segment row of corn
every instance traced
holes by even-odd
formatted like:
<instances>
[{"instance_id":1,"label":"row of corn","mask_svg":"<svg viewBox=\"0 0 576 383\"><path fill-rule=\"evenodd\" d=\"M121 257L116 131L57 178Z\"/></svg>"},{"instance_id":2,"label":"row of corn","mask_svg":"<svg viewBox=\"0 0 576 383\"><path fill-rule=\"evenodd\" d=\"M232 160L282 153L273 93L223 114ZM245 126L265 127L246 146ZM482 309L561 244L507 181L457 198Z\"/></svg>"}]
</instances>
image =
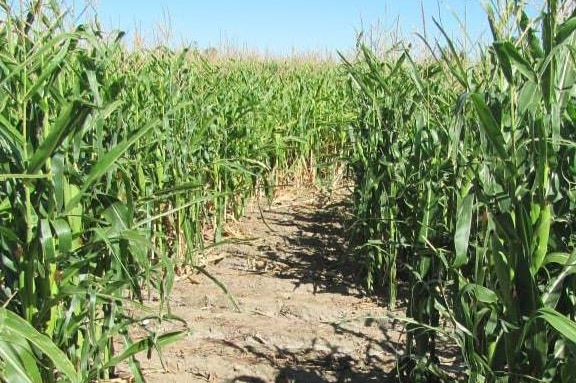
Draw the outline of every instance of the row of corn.
<instances>
[{"instance_id":1,"label":"row of corn","mask_svg":"<svg viewBox=\"0 0 576 383\"><path fill-rule=\"evenodd\" d=\"M164 334L156 330L163 321L179 321L170 313L167 295L174 281L174 264L182 261L194 265L208 232L218 242L223 236L221 228L229 214L241 215L249 197L261 190L269 194L276 183L310 175L316 167L326 178L346 140L340 127L352 115L339 67L319 61L272 61L207 57L193 50L176 51L165 48L131 50L123 45L122 33L106 33L95 23L73 26L73 18L55 0L22 2L11 9L12 2L1 0L0 5L0 382L86 382L113 377L115 365L125 361L136 381L144 381L135 354L154 349L185 336L186 328ZM159 308L147 309L142 302L152 290L159 296Z\"/></svg>"},{"instance_id":2,"label":"row of corn","mask_svg":"<svg viewBox=\"0 0 576 383\"><path fill-rule=\"evenodd\" d=\"M539 14L516 1L495 1L486 9L494 42L472 58L437 24L443 39L436 43L427 40L430 60L414 63L409 49L400 44L389 50L383 59L364 46L357 62L347 63L359 116L351 132L353 153L350 164L356 184L354 195L355 222L350 233L369 288L386 291L390 305L400 304L406 310L406 350L400 357L394 375L406 382L452 381L445 356L454 350L460 378L469 382L576 382L576 238L574 222L576 215L576 15L573 1L547 0Z\"/></svg>"}]
</instances>

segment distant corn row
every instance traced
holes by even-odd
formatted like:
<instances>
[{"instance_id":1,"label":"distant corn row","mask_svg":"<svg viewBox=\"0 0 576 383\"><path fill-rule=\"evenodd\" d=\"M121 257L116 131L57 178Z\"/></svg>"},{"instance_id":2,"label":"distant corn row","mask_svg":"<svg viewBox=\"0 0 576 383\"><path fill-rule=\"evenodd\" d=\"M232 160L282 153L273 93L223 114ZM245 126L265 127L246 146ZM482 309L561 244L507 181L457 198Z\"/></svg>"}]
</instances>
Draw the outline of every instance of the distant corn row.
<instances>
[{"instance_id":1,"label":"distant corn row","mask_svg":"<svg viewBox=\"0 0 576 383\"><path fill-rule=\"evenodd\" d=\"M194 51L175 52L164 48L130 51L120 43L121 35L103 35L98 26L82 25L69 29L70 18L61 12L57 1L31 1L24 9L12 10L8 1L0 1L0 284L0 382L90 381L113 376L114 366L126 360L137 381L143 381L134 354L157 348L182 336L184 331L161 334L149 329L145 337L134 339L131 330L144 320L154 323L179 319L169 315L167 296L174 279L174 264L183 261L193 265L204 240L203 231L211 227L215 240L221 240L221 227L228 214L241 215L248 198L261 189L270 194L278 181L306 176L329 177L333 159L341 152L346 138L341 127L351 115L338 67L334 64L306 62L210 61ZM129 314L150 288L160 293L161 310L140 309L141 315Z\"/></svg>"},{"instance_id":2,"label":"distant corn row","mask_svg":"<svg viewBox=\"0 0 576 383\"><path fill-rule=\"evenodd\" d=\"M456 345L459 351L457 365L463 365L469 382L576 382L576 239L574 223L576 216L576 35L576 16L559 18L570 2L549 0L539 16L531 18L517 1L496 2L498 9L487 9L494 40L477 61L468 61L449 38L441 45L431 47L437 56L428 63L413 63L409 51L399 46L388 53L389 57L381 61L367 48L362 49L360 63L348 63L360 117L351 132L354 153L350 163L356 182L354 205L356 220L351 232L360 261L364 264L367 287L387 289L391 306L404 291L407 299L407 347L395 375L407 382L451 381L443 370L439 354Z\"/></svg>"}]
</instances>

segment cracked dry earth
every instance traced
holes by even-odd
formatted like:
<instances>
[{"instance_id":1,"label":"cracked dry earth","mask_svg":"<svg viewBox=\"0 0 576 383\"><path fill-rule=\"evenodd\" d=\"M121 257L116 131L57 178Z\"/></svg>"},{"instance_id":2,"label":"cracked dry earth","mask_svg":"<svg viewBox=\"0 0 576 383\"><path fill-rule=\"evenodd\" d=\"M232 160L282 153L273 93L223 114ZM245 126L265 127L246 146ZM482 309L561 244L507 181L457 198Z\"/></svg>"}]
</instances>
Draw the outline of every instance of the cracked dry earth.
<instances>
[{"instance_id":1,"label":"cracked dry earth","mask_svg":"<svg viewBox=\"0 0 576 383\"><path fill-rule=\"evenodd\" d=\"M216 284L204 275L189 273L178 278L170 299L173 313L186 320L193 331L184 340L163 349L164 368L156 356L150 360L140 359L147 382L153 383L212 382L310 382L381 382L393 366L396 351L401 341L400 327L381 317L388 312L377 299L363 294L355 280L356 269L345 255L343 224L344 218L344 192L329 199L317 192L292 189L281 191L270 205L262 199L249 205L245 218L226 227L227 244L210 249L206 257L206 270L222 281L234 297L240 310L236 311L230 300Z\"/></svg>"}]
</instances>

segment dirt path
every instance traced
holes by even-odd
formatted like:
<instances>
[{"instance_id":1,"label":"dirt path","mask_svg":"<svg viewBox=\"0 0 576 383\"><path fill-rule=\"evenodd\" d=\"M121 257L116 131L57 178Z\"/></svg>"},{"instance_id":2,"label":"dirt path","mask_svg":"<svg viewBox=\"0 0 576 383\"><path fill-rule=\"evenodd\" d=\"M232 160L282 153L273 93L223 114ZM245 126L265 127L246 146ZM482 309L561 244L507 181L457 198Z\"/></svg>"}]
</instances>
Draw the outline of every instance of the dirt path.
<instances>
[{"instance_id":1,"label":"dirt path","mask_svg":"<svg viewBox=\"0 0 576 383\"><path fill-rule=\"evenodd\" d=\"M164 350L166 373L157 359L141 362L147 381L152 383L189 382L319 382L371 382L382 381L386 371L391 370L400 335L389 321L365 319L370 316L382 316L386 310L372 298L366 297L353 284L355 270L337 261L344 252L341 197L329 201L315 193L292 190L281 193L271 206L262 201L264 220L256 203L249 207L247 214L240 222L233 224L227 229L231 239L244 241L219 247L208 254L207 270L222 281L237 300L241 312L235 311L230 301L218 286L201 274L183 276L176 283L171 301L173 312L188 321L193 333L183 341Z\"/></svg>"}]
</instances>

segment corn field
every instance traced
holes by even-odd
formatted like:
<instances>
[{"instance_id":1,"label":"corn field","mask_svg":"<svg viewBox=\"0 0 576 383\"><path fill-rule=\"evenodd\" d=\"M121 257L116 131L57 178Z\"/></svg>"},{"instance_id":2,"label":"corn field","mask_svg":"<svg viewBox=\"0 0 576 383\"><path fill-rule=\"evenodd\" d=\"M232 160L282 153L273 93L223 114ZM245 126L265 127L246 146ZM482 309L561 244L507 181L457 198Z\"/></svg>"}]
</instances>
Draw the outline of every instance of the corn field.
<instances>
[{"instance_id":1,"label":"corn field","mask_svg":"<svg viewBox=\"0 0 576 383\"><path fill-rule=\"evenodd\" d=\"M284 183L329 181L344 162L354 185L349 239L354 259L362 265L365 288L386 296L389 306L405 309L406 348L391 376L401 382L576 382L576 237L573 232L576 215L576 12L571 1L549 0L537 15L515 1L495 1L485 9L494 41L471 56L437 24L444 41L424 41L430 52L417 61L409 45L399 41L389 51L377 53L360 44L355 58L341 56L341 62L302 60L262 60L209 57L194 49L129 49L123 43L123 32L104 31L97 22L71 26L71 17L56 0L32 1L17 9L0 0L0 382L91 382L115 377L115 367L126 362L137 382L145 382L136 355L157 350L187 335L189 325L171 313L168 297L179 265L197 266L204 247L223 241L222 225L231 217L240 218L250 199L260 193L272 198L275 187ZM161 334L147 328L145 336L135 334L143 321L180 323L179 329ZM448 348L458 350L459 377L448 375L440 354ZM159 307L151 308L144 303L152 292L159 296Z\"/></svg>"}]
</instances>

